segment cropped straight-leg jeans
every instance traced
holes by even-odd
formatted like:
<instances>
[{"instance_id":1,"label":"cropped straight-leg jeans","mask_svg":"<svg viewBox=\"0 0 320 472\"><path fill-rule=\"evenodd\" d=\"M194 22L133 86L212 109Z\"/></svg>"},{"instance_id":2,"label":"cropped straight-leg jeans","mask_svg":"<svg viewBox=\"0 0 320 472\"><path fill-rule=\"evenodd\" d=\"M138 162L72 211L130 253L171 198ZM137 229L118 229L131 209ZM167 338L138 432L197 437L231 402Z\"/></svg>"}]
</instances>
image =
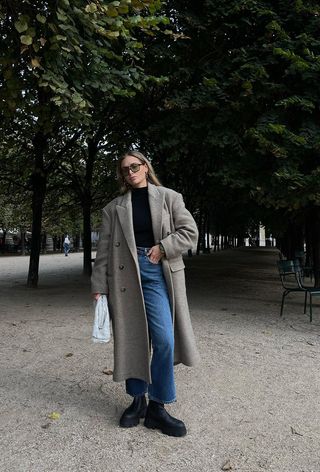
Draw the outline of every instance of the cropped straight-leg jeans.
<instances>
[{"instance_id":1,"label":"cropped straight-leg jeans","mask_svg":"<svg viewBox=\"0 0 320 472\"><path fill-rule=\"evenodd\" d=\"M158 264L151 263L147 255L148 248L137 248L138 259L147 319L152 346L151 375L151 379L152 383L148 385L146 382L140 379L131 378L126 380L126 392L132 396L140 396L148 393L148 398L160 403L171 403L176 400L176 396L174 376L174 338L172 317L167 287L165 281L161 262Z\"/></svg>"}]
</instances>

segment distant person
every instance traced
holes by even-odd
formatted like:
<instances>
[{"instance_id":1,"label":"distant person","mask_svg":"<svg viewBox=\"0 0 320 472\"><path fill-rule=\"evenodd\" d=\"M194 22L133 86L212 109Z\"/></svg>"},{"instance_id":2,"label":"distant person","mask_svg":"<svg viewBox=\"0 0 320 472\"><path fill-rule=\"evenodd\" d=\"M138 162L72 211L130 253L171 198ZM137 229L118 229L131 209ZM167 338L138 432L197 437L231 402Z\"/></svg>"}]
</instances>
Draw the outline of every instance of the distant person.
<instances>
[{"instance_id":1,"label":"distant person","mask_svg":"<svg viewBox=\"0 0 320 472\"><path fill-rule=\"evenodd\" d=\"M184 422L171 416L165 409L165 405L177 401L174 374L174 364L181 363L191 366L199 360L191 323L186 294L183 253L195 246L198 236L197 226L190 212L186 209L181 194L161 186L149 161L140 152L131 151L118 160L117 169L121 195L110 202L103 210L103 219L92 278L92 292L97 300L102 293L107 295L113 325L114 345L114 358L113 381L125 381L126 391L133 399L132 403L123 413L120 419L120 427L137 427L141 418L145 418L144 424L147 428L158 429L164 434L179 437L187 434ZM147 406L146 393L150 401Z\"/></svg>"},{"instance_id":2,"label":"distant person","mask_svg":"<svg viewBox=\"0 0 320 472\"><path fill-rule=\"evenodd\" d=\"M70 240L68 235L65 236L67 237L65 237L63 245L65 257L66 255L67 257L70 250Z\"/></svg>"}]
</instances>

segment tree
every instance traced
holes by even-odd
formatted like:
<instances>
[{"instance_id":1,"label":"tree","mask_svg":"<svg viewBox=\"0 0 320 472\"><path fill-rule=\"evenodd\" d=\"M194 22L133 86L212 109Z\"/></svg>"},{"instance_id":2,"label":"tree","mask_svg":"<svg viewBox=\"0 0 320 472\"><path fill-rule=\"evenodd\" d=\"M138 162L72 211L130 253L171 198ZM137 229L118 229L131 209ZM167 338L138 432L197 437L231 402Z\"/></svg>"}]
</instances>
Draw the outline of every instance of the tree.
<instances>
[{"instance_id":1,"label":"tree","mask_svg":"<svg viewBox=\"0 0 320 472\"><path fill-rule=\"evenodd\" d=\"M268 208L280 209L287 218L292 240L291 248L288 255L292 257L296 249L301 249L301 238L298 233L302 234L303 219L301 215L313 214L312 235L313 261L315 266L316 284L320 283L319 275L320 265L320 243L319 156L319 104L320 100L319 71L320 43L318 37L319 26L318 5L313 2L253 2L229 2L227 7L221 6L212 13L212 23L224 55L223 60L216 61L209 77L214 99L218 105L215 123L218 130L223 126L228 127L228 133L223 135L227 144L223 150L223 164L219 174L225 183L234 187L245 187L250 190L252 198ZM222 11L225 18L221 24Z\"/></svg>"},{"instance_id":2,"label":"tree","mask_svg":"<svg viewBox=\"0 0 320 472\"><path fill-rule=\"evenodd\" d=\"M299 227L307 222L311 238L317 285L320 266L319 133L319 102L320 98L319 73L319 6L317 2L236 0L225 2L218 0L209 0L201 3L175 1L169 2L176 29L183 36L170 46L170 52L165 54L165 67L170 79L166 87L167 95L149 112L154 118L150 126L145 127L144 138L161 166L165 169L164 175L167 182L171 179L188 193L190 199L205 213L206 202L210 201L207 188L216 185L216 198L224 199L225 188L233 188L233 196L247 194L247 201L255 201L269 220L271 210L283 216L288 229L297 228L290 232L292 239L290 257L301 244ZM153 67L159 68L159 63L153 63ZM163 47L158 43L154 47Z\"/></svg>"},{"instance_id":3,"label":"tree","mask_svg":"<svg viewBox=\"0 0 320 472\"><path fill-rule=\"evenodd\" d=\"M161 5L159 1L122 0L118 2L97 1L89 3L83 0L70 0L23 2L15 0L1 4L0 9L1 35L0 58L2 68L0 94L0 116L3 128L6 132L24 137L23 147L28 150L28 159L33 161L33 170L31 176L33 221L32 228L32 244L28 280L28 286L37 287L41 236L41 222L48 177L58 163L58 156L61 160L83 132L90 130L95 116L92 103L97 94L104 103L115 101L117 97L129 97L142 87L144 76L141 51L143 44L135 39L135 32L141 30L151 34L158 29L159 23L167 21L163 16L156 16L156 10ZM68 142L58 140L69 134Z\"/></svg>"}]
</instances>

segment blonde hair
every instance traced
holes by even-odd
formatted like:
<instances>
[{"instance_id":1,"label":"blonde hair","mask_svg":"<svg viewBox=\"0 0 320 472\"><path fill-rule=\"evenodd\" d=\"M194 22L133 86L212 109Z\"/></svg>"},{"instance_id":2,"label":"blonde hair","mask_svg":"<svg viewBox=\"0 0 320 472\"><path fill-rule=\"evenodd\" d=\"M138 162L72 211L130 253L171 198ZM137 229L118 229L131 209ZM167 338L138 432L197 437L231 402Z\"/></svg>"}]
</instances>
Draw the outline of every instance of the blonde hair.
<instances>
[{"instance_id":1,"label":"blonde hair","mask_svg":"<svg viewBox=\"0 0 320 472\"><path fill-rule=\"evenodd\" d=\"M141 152L137 151L129 151L117 160L117 178L120 190L120 193L125 194L131 187L126 181L122 174L121 169L121 164L124 159L129 156L135 157L140 160L141 163L146 164L148 169L147 176L147 181L157 186L161 186L160 182L156 175L151 163Z\"/></svg>"}]
</instances>

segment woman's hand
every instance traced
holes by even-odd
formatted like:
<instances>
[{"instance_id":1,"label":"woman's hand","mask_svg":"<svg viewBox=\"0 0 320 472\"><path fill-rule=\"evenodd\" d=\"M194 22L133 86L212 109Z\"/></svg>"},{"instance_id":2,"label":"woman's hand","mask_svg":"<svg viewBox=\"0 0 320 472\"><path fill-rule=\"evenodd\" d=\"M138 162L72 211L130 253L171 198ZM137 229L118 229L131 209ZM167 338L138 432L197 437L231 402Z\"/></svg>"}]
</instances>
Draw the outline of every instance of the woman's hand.
<instances>
[{"instance_id":1,"label":"woman's hand","mask_svg":"<svg viewBox=\"0 0 320 472\"><path fill-rule=\"evenodd\" d=\"M102 295L100 293L97 293L93 294L93 297L96 302L100 297Z\"/></svg>"},{"instance_id":2,"label":"woman's hand","mask_svg":"<svg viewBox=\"0 0 320 472\"><path fill-rule=\"evenodd\" d=\"M161 259L164 255L162 251L160 250L160 246L158 245L156 245L152 247L147 254L151 263L156 264L158 264Z\"/></svg>"}]
</instances>

